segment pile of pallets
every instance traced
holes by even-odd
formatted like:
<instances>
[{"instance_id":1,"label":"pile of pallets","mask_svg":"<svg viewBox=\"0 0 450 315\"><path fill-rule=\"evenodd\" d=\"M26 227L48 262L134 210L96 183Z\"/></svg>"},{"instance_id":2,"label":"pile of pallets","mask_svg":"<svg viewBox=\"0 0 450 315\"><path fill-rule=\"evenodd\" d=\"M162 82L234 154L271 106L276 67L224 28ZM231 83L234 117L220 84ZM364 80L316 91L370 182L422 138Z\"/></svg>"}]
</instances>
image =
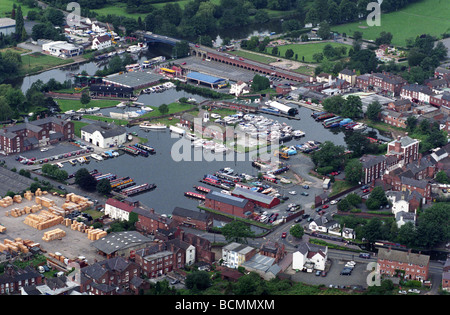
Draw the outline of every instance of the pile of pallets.
<instances>
[{"instance_id":1,"label":"pile of pallets","mask_svg":"<svg viewBox=\"0 0 450 315\"><path fill-rule=\"evenodd\" d=\"M35 193L35 196L40 196L45 195L49 192L45 191L41 191L41 190L42 189L38 188Z\"/></svg>"},{"instance_id":2,"label":"pile of pallets","mask_svg":"<svg viewBox=\"0 0 450 315\"><path fill-rule=\"evenodd\" d=\"M87 198L71 193L66 195L66 201L63 205L62 208L71 212L76 210L81 211L83 211L93 206L94 204L93 202L88 200Z\"/></svg>"},{"instance_id":3,"label":"pile of pallets","mask_svg":"<svg viewBox=\"0 0 450 315\"><path fill-rule=\"evenodd\" d=\"M34 194L30 191L26 191L24 194L24 198L30 201L33 199Z\"/></svg>"},{"instance_id":4,"label":"pile of pallets","mask_svg":"<svg viewBox=\"0 0 450 315\"><path fill-rule=\"evenodd\" d=\"M13 203L13 199L9 196L6 197L2 199L0 199L0 207L1 205L4 209L5 208L12 205Z\"/></svg>"},{"instance_id":5,"label":"pile of pallets","mask_svg":"<svg viewBox=\"0 0 450 315\"><path fill-rule=\"evenodd\" d=\"M88 237L88 239L93 241L98 240L106 236L107 234L107 232L100 229L90 229L87 231Z\"/></svg>"},{"instance_id":6,"label":"pile of pallets","mask_svg":"<svg viewBox=\"0 0 450 315\"><path fill-rule=\"evenodd\" d=\"M3 244L0 244L0 251L7 251L11 253L17 253L21 252L24 253L28 253L30 248L35 246L39 246L40 245L29 240L23 240L19 238L17 238L13 241L5 238Z\"/></svg>"},{"instance_id":7,"label":"pile of pallets","mask_svg":"<svg viewBox=\"0 0 450 315\"><path fill-rule=\"evenodd\" d=\"M37 214L31 214L26 217L24 221L24 223L30 226L39 230L43 230L54 226L61 223L64 219L61 215L56 215L46 210L42 210L40 214L36 215Z\"/></svg>"},{"instance_id":8,"label":"pile of pallets","mask_svg":"<svg viewBox=\"0 0 450 315\"><path fill-rule=\"evenodd\" d=\"M56 239L60 239L66 235L66 232L63 230L58 228L44 233L44 236L41 238L45 241L48 242Z\"/></svg>"},{"instance_id":9,"label":"pile of pallets","mask_svg":"<svg viewBox=\"0 0 450 315\"><path fill-rule=\"evenodd\" d=\"M6 211L5 214L7 216L18 217L26 214L35 213L42 209L42 206L40 205L34 205L30 207L27 206L22 209L16 208L13 209L9 211Z\"/></svg>"},{"instance_id":10,"label":"pile of pallets","mask_svg":"<svg viewBox=\"0 0 450 315\"><path fill-rule=\"evenodd\" d=\"M48 208L54 206L55 206L55 201L45 197L40 196L36 196L35 200L36 204L42 205L44 207Z\"/></svg>"}]
</instances>

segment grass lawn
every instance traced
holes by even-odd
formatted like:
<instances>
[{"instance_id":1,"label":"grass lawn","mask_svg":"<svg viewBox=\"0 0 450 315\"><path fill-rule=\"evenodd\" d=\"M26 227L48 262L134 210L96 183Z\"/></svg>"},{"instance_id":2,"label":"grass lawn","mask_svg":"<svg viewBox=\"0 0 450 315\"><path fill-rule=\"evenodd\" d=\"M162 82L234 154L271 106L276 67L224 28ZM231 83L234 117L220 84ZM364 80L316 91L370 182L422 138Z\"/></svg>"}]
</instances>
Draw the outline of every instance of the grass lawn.
<instances>
[{"instance_id":1,"label":"grass lawn","mask_svg":"<svg viewBox=\"0 0 450 315\"><path fill-rule=\"evenodd\" d=\"M60 107L62 112L64 112L70 110L75 110L75 111L86 106L86 108L95 107L103 108L108 107L113 107L120 103L118 102L120 101L112 100L91 100L87 105L83 105L80 101L81 100L63 99L57 99L58 104Z\"/></svg>"},{"instance_id":2,"label":"grass lawn","mask_svg":"<svg viewBox=\"0 0 450 315\"><path fill-rule=\"evenodd\" d=\"M74 134L79 137L81 137L81 128L89 124L89 123L78 121L72 121L74 125Z\"/></svg>"},{"instance_id":3,"label":"grass lawn","mask_svg":"<svg viewBox=\"0 0 450 315\"><path fill-rule=\"evenodd\" d=\"M280 53L280 57L284 57L286 50L291 49L294 51L294 57L296 53L299 56L297 61L301 62L303 61L302 57L304 56L304 62L315 63L314 58L313 60L313 55L317 53L322 53L325 46L329 44L333 46L334 48L342 46L347 48L347 54L351 47L349 45L331 42L318 42L320 43L298 44L293 44L278 46L278 50ZM265 49L267 53L271 53L272 48L270 47Z\"/></svg>"},{"instance_id":4,"label":"grass lawn","mask_svg":"<svg viewBox=\"0 0 450 315\"><path fill-rule=\"evenodd\" d=\"M21 54L26 53L32 51L27 49L22 48L15 46L17 47L11 47L0 49L0 53L5 53L7 51L11 51L15 53Z\"/></svg>"},{"instance_id":5,"label":"grass lawn","mask_svg":"<svg viewBox=\"0 0 450 315\"><path fill-rule=\"evenodd\" d=\"M11 17L11 12L13 8L13 4L16 4L17 7L21 5L23 15L24 17L29 13L27 12L31 10L34 8L31 8L18 1L14 0L1 0L0 3L0 17Z\"/></svg>"},{"instance_id":6,"label":"grass lawn","mask_svg":"<svg viewBox=\"0 0 450 315\"><path fill-rule=\"evenodd\" d=\"M98 121L108 122L112 122L116 124L117 125L127 125L129 121L125 120L117 119L109 117L102 116L88 115L83 115L83 118L86 119Z\"/></svg>"},{"instance_id":7,"label":"grass lawn","mask_svg":"<svg viewBox=\"0 0 450 315\"><path fill-rule=\"evenodd\" d=\"M75 61L72 59L62 59L52 56L47 55L40 53L33 53L28 55L22 56L22 65L20 71L19 69L19 74L22 75L30 74L36 72L48 69L53 67L70 63Z\"/></svg>"},{"instance_id":8,"label":"grass lawn","mask_svg":"<svg viewBox=\"0 0 450 315\"><path fill-rule=\"evenodd\" d=\"M341 33L345 33L350 37L355 31L359 31L363 33L363 38L369 40L375 40L382 31L391 32L393 35L392 44L402 46L406 46L406 39L415 37L422 34L430 34L440 38L442 33L450 31L450 1L446 0L423 0L409 5L407 7L396 12L381 14L381 26L368 27L365 20L358 22L336 26L332 26L332 30Z\"/></svg>"},{"instance_id":9,"label":"grass lawn","mask_svg":"<svg viewBox=\"0 0 450 315\"><path fill-rule=\"evenodd\" d=\"M274 57L262 55L246 51L240 50L236 50L238 51L229 51L228 53L254 61L259 62L266 64L269 64L277 61L278 60Z\"/></svg>"},{"instance_id":10,"label":"grass lawn","mask_svg":"<svg viewBox=\"0 0 450 315\"><path fill-rule=\"evenodd\" d=\"M113 5L105 6L105 7L98 9L92 9L91 11L98 13L96 14L107 16L108 14L112 15L129 17L130 18L134 18L138 19L139 15L143 20L147 14L148 13L127 13L126 10L126 4L124 3L116 3Z\"/></svg>"},{"instance_id":11,"label":"grass lawn","mask_svg":"<svg viewBox=\"0 0 450 315\"><path fill-rule=\"evenodd\" d=\"M332 191L329 196L333 196L354 186L346 181L344 181L336 180L332 185Z\"/></svg>"},{"instance_id":12,"label":"grass lawn","mask_svg":"<svg viewBox=\"0 0 450 315\"><path fill-rule=\"evenodd\" d=\"M169 112L166 114L173 114L190 109L196 107L197 105L188 104L184 104L176 102L168 104L167 104L169 108ZM153 110L153 111L143 115L139 117L142 118L148 118L157 117L162 115L158 109L158 107L150 106Z\"/></svg>"}]
</instances>

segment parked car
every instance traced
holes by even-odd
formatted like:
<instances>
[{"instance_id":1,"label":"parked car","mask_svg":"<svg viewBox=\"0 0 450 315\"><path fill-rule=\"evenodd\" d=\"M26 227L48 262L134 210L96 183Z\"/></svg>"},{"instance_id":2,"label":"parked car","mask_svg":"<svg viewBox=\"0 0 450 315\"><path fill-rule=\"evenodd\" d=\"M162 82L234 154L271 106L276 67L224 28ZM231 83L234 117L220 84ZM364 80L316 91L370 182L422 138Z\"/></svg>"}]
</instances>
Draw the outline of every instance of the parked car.
<instances>
[{"instance_id":1,"label":"parked car","mask_svg":"<svg viewBox=\"0 0 450 315\"><path fill-rule=\"evenodd\" d=\"M323 205L322 208L323 209L325 209L329 208L329 205L325 204L327 205Z\"/></svg>"},{"instance_id":2,"label":"parked car","mask_svg":"<svg viewBox=\"0 0 450 315\"><path fill-rule=\"evenodd\" d=\"M322 271L321 274L322 277L324 277L328 274L327 273L326 271Z\"/></svg>"},{"instance_id":3,"label":"parked car","mask_svg":"<svg viewBox=\"0 0 450 315\"><path fill-rule=\"evenodd\" d=\"M345 268L340 272L340 275L351 275L352 271L351 269Z\"/></svg>"},{"instance_id":4,"label":"parked car","mask_svg":"<svg viewBox=\"0 0 450 315\"><path fill-rule=\"evenodd\" d=\"M317 270L315 274L317 276L321 276L321 271L319 270Z\"/></svg>"},{"instance_id":5,"label":"parked car","mask_svg":"<svg viewBox=\"0 0 450 315\"><path fill-rule=\"evenodd\" d=\"M369 189L365 189L364 188L363 193L368 193L369 191Z\"/></svg>"},{"instance_id":6,"label":"parked car","mask_svg":"<svg viewBox=\"0 0 450 315\"><path fill-rule=\"evenodd\" d=\"M287 233L285 232L283 232L281 236L283 239L287 237Z\"/></svg>"},{"instance_id":7,"label":"parked car","mask_svg":"<svg viewBox=\"0 0 450 315\"><path fill-rule=\"evenodd\" d=\"M306 192L302 192L301 195L305 196L309 196L310 195Z\"/></svg>"},{"instance_id":8,"label":"parked car","mask_svg":"<svg viewBox=\"0 0 450 315\"><path fill-rule=\"evenodd\" d=\"M398 293L401 294L406 294L408 293L404 290L399 290Z\"/></svg>"},{"instance_id":9,"label":"parked car","mask_svg":"<svg viewBox=\"0 0 450 315\"><path fill-rule=\"evenodd\" d=\"M409 289L408 291L409 293L413 293L420 294L420 290L416 289Z\"/></svg>"},{"instance_id":10,"label":"parked car","mask_svg":"<svg viewBox=\"0 0 450 315\"><path fill-rule=\"evenodd\" d=\"M361 258L370 259L371 255L370 257L370 254L366 253L363 253L359 254L360 259Z\"/></svg>"},{"instance_id":11,"label":"parked car","mask_svg":"<svg viewBox=\"0 0 450 315\"><path fill-rule=\"evenodd\" d=\"M332 205L337 204L337 200L333 200L329 203Z\"/></svg>"}]
</instances>

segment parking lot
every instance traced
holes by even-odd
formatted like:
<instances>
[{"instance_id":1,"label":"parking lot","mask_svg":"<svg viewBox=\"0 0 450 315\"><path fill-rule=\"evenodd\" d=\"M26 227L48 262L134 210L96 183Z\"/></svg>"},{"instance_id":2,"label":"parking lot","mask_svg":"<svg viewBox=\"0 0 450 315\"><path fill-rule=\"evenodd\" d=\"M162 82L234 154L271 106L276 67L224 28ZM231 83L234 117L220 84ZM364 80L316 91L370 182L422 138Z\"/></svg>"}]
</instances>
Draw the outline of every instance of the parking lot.
<instances>
[{"instance_id":1,"label":"parking lot","mask_svg":"<svg viewBox=\"0 0 450 315\"><path fill-rule=\"evenodd\" d=\"M0 242L3 243L4 239L14 240L16 238L20 238L24 240L31 240L36 243L40 244L42 249L50 253L60 252L63 256L70 258L75 258L81 255L86 257L89 263L95 259L99 260L103 258L97 254L95 248L89 245L93 242L87 238L87 234L72 229L61 224L55 226L44 230L38 230L24 223L27 214L18 217L6 216L5 213L15 208L23 209L26 206L36 205L34 197L31 201L23 198L21 203L14 203L6 208L0 207L0 223L7 228L6 232L0 235ZM44 233L57 228L64 230L67 234L60 240L55 240L47 242L42 239ZM55 201L56 206L61 206L66 199L48 194L45 197Z\"/></svg>"},{"instance_id":2,"label":"parking lot","mask_svg":"<svg viewBox=\"0 0 450 315\"><path fill-rule=\"evenodd\" d=\"M337 259L329 258L328 270L326 276L317 276L315 271L311 273L303 272L296 272L291 269L288 273L292 275L292 280L295 281L302 282L314 285L322 285L336 287L343 287L341 286L350 287L359 286L365 288L367 287L367 281L366 279L369 273L366 269L368 263L356 263L351 275L340 275L341 272L348 261Z\"/></svg>"}]
</instances>

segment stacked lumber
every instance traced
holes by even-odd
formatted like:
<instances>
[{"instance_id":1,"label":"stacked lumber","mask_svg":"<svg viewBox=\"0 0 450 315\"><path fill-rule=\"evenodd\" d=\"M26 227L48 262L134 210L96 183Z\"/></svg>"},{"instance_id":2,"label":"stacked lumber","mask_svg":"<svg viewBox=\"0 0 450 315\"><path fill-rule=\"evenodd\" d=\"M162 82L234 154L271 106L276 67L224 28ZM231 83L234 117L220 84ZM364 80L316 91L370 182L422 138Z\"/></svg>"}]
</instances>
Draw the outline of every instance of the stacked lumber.
<instances>
[{"instance_id":1,"label":"stacked lumber","mask_svg":"<svg viewBox=\"0 0 450 315\"><path fill-rule=\"evenodd\" d=\"M68 214L68 212L62 208L61 208L57 206L50 206L48 210L52 213L56 215L58 215L64 217Z\"/></svg>"},{"instance_id":2,"label":"stacked lumber","mask_svg":"<svg viewBox=\"0 0 450 315\"><path fill-rule=\"evenodd\" d=\"M22 202L22 198L21 195L14 195L13 200L15 203L20 203Z\"/></svg>"},{"instance_id":3,"label":"stacked lumber","mask_svg":"<svg viewBox=\"0 0 450 315\"><path fill-rule=\"evenodd\" d=\"M0 233L2 233L6 232L6 227L5 227L1 225L0 226Z\"/></svg>"},{"instance_id":4,"label":"stacked lumber","mask_svg":"<svg viewBox=\"0 0 450 315\"><path fill-rule=\"evenodd\" d=\"M90 207L94 205L92 201L89 201L87 198L71 193L66 195L66 202L63 206L63 208L67 209L71 209L76 208L76 210L83 211Z\"/></svg>"},{"instance_id":5,"label":"stacked lumber","mask_svg":"<svg viewBox=\"0 0 450 315\"><path fill-rule=\"evenodd\" d=\"M30 191L26 191L24 195L24 198L30 201L33 199L34 194Z\"/></svg>"},{"instance_id":6,"label":"stacked lumber","mask_svg":"<svg viewBox=\"0 0 450 315\"><path fill-rule=\"evenodd\" d=\"M79 222L75 220L74 219L71 225L71 229L74 230L84 233L88 227L83 222Z\"/></svg>"},{"instance_id":7,"label":"stacked lumber","mask_svg":"<svg viewBox=\"0 0 450 315\"><path fill-rule=\"evenodd\" d=\"M48 211L44 210L42 210L40 214L36 215L37 214L31 214L26 217L24 221L24 223L39 230L41 230L49 228L61 223L64 220L62 216L54 214Z\"/></svg>"},{"instance_id":8,"label":"stacked lumber","mask_svg":"<svg viewBox=\"0 0 450 315\"><path fill-rule=\"evenodd\" d=\"M89 229L87 233L88 235L88 239L93 241L98 240L106 236L107 234L107 232L100 229Z\"/></svg>"},{"instance_id":9,"label":"stacked lumber","mask_svg":"<svg viewBox=\"0 0 450 315\"><path fill-rule=\"evenodd\" d=\"M46 207L48 208L54 206L55 206L55 201L48 198L44 197L37 196L35 199L36 204L43 205L41 206Z\"/></svg>"},{"instance_id":10,"label":"stacked lumber","mask_svg":"<svg viewBox=\"0 0 450 315\"><path fill-rule=\"evenodd\" d=\"M1 251L6 250L12 253L22 252L23 253L28 253L29 251L28 247L24 244L24 241L19 238L17 238L13 241L5 238L3 244L1 244L0 249L3 250Z\"/></svg>"},{"instance_id":11,"label":"stacked lumber","mask_svg":"<svg viewBox=\"0 0 450 315\"><path fill-rule=\"evenodd\" d=\"M59 239L65 236L66 234L66 232L58 228L44 233L43 240L48 242L57 239Z\"/></svg>"},{"instance_id":12,"label":"stacked lumber","mask_svg":"<svg viewBox=\"0 0 450 315\"><path fill-rule=\"evenodd\" d=\"M1 205L4 209L5 208L12 205L13 203L13 199L10 197L8 196L0 200L0 207Z\"/></svg>"},{"instance_id":13,"label":"stacked lumber","mask_svg":"<svg viewBox=\"0 0 450 315\"><path fill-rule=\"evenodd\" d=\"M26 210L15 208L9 211L9 215L11 215L13 217L18 217L23 215L26 214L25 211Z\"/></svg>"}]
</instances>

